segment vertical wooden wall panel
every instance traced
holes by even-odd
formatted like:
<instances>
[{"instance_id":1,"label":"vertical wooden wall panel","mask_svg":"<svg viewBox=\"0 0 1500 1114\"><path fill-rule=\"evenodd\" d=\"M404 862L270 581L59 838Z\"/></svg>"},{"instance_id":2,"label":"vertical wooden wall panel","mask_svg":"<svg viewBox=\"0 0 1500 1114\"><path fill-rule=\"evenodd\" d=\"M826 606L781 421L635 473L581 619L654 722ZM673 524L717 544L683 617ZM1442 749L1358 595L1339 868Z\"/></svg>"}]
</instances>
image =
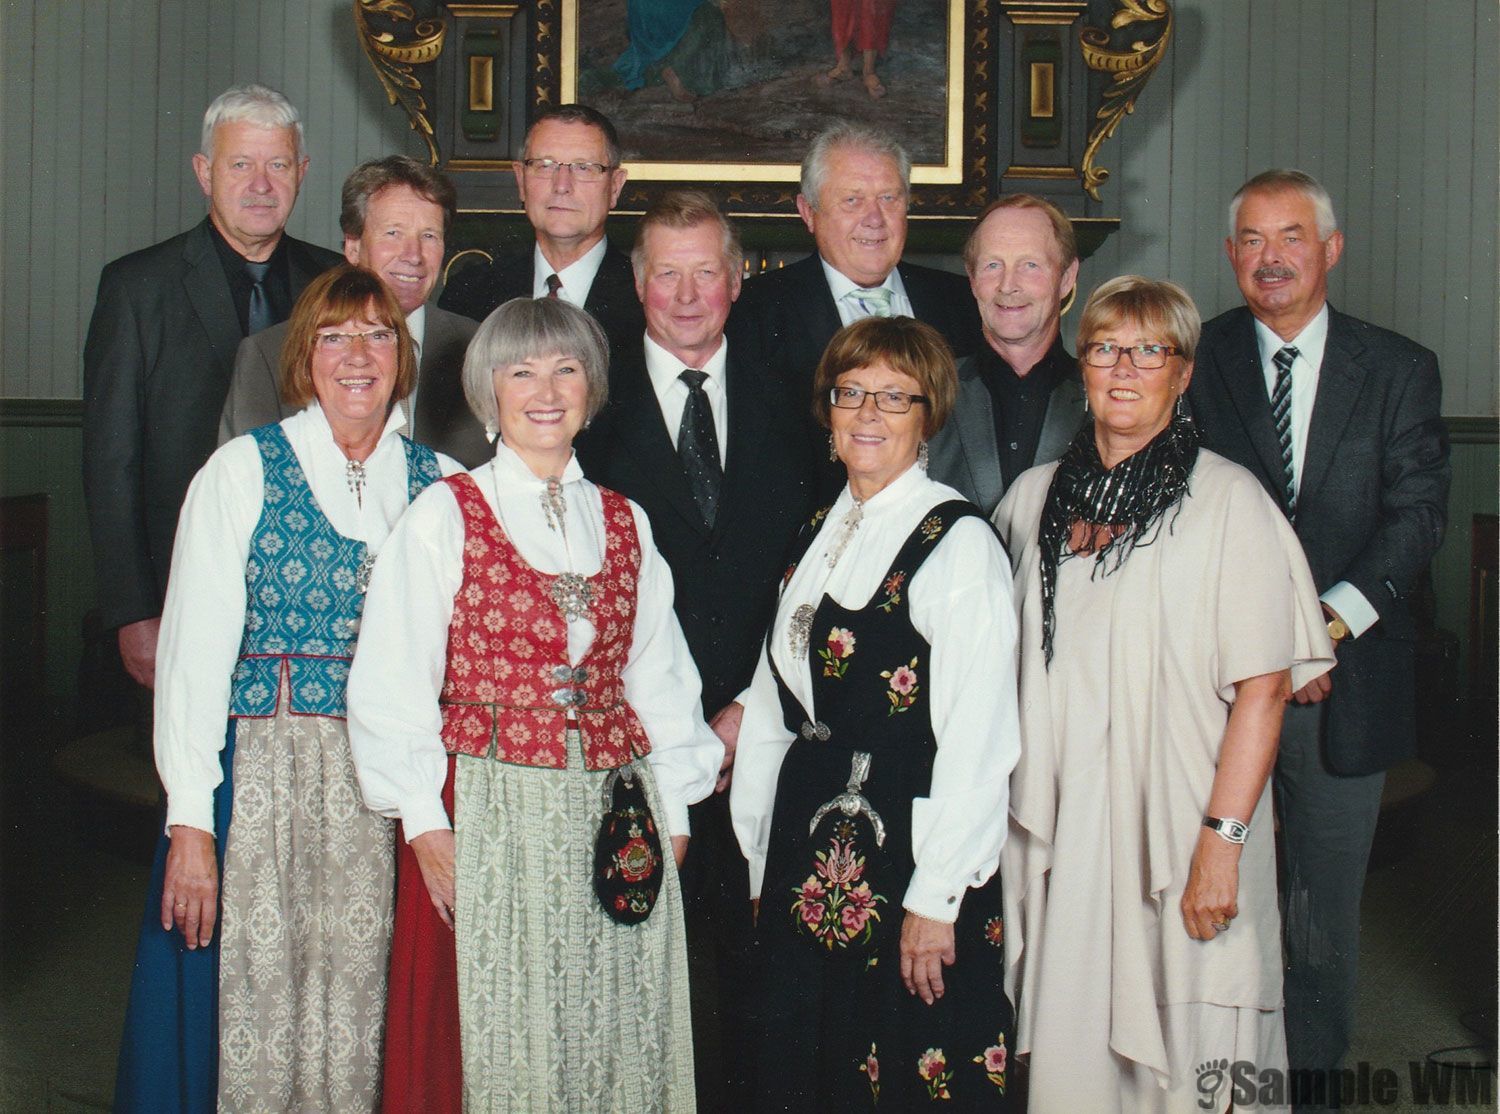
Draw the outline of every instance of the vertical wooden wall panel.
<instances>
[{"instance_id":1,"label":"vertical wooden wall panel","mask_svg":"<svg viewBox=\"0 0 1500 1114\"><path fill-rule=\"evenodd\" d=\"M1475 0L1472 96L1456 102L1456 115L1472 115L1474 153L1468 231L1472 249L1470 270L1455 274L1452 281L1465 287L1467 298L1464 308L1467 336L1456 329L1452 348L1443 354L1451 361L1459 353L1467 353L1473 371L1452 394L1462 411L1448 403L1449 413L1496 414L1496 355L1500 350L1500 323L1496 323L1497 289L1500 283L1496 265L1500 243L1500 195L1497 191L1496 168L1500 163L1500 98L1495 97L1496 75L1500 73L1500 8L1490 0Z\"/></svg>"},{"instance_id":2,"label":"vertical wooden wall panel","mask_svg":"<svg viewBox=\"0 0 1500 1114\"><path fill-rule=\"evenodd\" d=\"M6 11L4 34L0 34L0 81L17 92L0 97L0 184L5 206L4 219L0 221L0 362L0 393L29 393L34 390L29 373L33 363L27 317L28 306L29 269L22 264L34 251L31 173L33 151L32 98L18 93L33 84L34 9L24 6Z\"/></svg>"}]
</instances>

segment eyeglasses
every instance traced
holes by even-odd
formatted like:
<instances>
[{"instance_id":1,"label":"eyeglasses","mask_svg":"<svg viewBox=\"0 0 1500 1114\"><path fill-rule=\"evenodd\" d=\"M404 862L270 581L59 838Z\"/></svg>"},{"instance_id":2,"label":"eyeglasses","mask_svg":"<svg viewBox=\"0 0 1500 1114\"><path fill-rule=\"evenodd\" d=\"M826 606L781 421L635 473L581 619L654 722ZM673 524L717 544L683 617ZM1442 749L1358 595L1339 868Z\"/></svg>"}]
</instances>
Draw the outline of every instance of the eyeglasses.
<instances>
[{"instance_id":1,"label":"eyeglasses","mask_svg":"<svg viewBox=\"0 0 1500 1114\"><path fill-rule=\"evenodd\" d=\"M521 160L528 173L536 177L548 179L552 178L563 168L568 169L576 181L588 183L600 181L613 167L599 162L585 161L562 162L551 158L530 158Z\"/></svg>"},{"instance_id":2,"label":"eyeglasses","mask_svg":"<svg viewBox=\"0 0 1500 1114\"><path fill-rule=\"evenodd\" d=\"M873 397L877 409L889 413L905 413L910 411L914 403L928 404L929 400L926 396L896 391L868 391L861 388L849 386L836 386L830 390L830 401L834 407L845 409L856 410L862 407L867 396Z\"/></svg>"},{"instance_id":3,"label":"eyeglasses","mask_svg":"<svg viewBox=\"0 0 1500 1114\"><path fill-rule=\"evenodd\" d=\"M319 349L331 352L342 352L351 350L356 341L362 342L369 349L386 349L395 345L399 334L393 329L376 329L358 333L332 332L319 332L316 336L316 344Z\"/></svg>"},{"instance_id":4,"label":"eyeglasses","mask_svg":"<svg viewBox=\"0 0 1500 1114\"><path fill-rule=\"evenodd\" d=\"M1122 355L1127 355L1132 365L1138 370L1154 370L1164 367L1168 357L1178 355L1180 348L1158 344L1141 344L1133 346L1123 346L1110 342L1094 342L1084 346L1084 360L1089 366L1097 368L1112 368L1117 365Z\"/></svg>"}]
</instances>

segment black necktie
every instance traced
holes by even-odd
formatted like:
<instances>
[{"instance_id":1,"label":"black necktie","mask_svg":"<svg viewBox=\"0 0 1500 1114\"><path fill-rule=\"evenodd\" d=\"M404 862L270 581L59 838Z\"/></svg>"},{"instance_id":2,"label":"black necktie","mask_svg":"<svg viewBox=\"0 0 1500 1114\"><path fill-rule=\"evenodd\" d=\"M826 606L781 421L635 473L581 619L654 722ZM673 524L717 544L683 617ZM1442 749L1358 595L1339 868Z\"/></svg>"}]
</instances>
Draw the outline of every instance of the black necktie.
<instances>
[{"instance_id":1,"label":"black necktie","mask_svg":"<svg viewBox=\"0 0 1500 1114\"><path fill-rule=\"evenodd\" d=\"M1282 457L1283 473L1283 484L1286 497L1289 518L1295 520L1297 493L1291 430L1292 365L1300 351L1294 346L1287 345L1278 350L1273 357L1273 362L1277 370L1271 399L1272 411Z\"/></svg>"},{"instance_id":2,"label":"black necktie","mask_svg":"<svg viewBox=\"0 0 1500 1114\"><path fill-rule=\"evenodd\" d=\"M248 316L248 334L253 334L270 327L274 322L271 308L265 287L265 280L270 267L270 262L260 262L244 261L244 267L253 284L250 293Z\"/></svg>"},{"instance_id":3,"label":"black necktie","mask_svg":"<svg viewBox=\"0 0 1500 1114\"><path fill-rule=\"evenodd\" d=\"M559 276L555 273L547 276L545 281L548 290L547 297L555 299L559 297L559 292L563 285Z\"/></svg>"},{"instance_id":4,"label":"black necktie","mask_svg":"<svg viewBox=\"0 0 1500 1114\"><path fill-rule=\"evenodd\" d=\"M690 392L682 414L678 437L678 454L691 490L705 524L711 527L714 523L723 474L713 414L703 384L707 378L706 372L695 369L686 369L679 376Z\"/></svg>"}]
</instances>

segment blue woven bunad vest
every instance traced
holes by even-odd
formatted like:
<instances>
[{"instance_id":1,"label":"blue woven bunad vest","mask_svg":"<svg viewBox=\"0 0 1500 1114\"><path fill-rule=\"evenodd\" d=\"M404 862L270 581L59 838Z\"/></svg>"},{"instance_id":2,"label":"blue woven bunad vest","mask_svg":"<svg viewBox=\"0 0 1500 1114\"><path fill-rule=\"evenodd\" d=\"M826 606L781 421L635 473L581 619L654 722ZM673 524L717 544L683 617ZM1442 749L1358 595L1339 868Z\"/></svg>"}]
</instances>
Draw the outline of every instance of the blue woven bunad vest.
<instances>
[{"instance_id":1,"label":"blue woven bunad vest","mask_svg":"<svg viewBox=\"0 0 1500 1114\"><path fill-rule=\"evenodd\" d=\"M247 611L245 631L232 681L229 716L268 718L276 713L281 668L288 668L292 714L346 717L346 686L368 579L367 545L339 534L321 511L287 438L278 423L251 430L258 445L264 470L264 499L246 567ZM434 452L403 437L407 468L409 501L441 475Z\"/></svg>"}]
</instances>

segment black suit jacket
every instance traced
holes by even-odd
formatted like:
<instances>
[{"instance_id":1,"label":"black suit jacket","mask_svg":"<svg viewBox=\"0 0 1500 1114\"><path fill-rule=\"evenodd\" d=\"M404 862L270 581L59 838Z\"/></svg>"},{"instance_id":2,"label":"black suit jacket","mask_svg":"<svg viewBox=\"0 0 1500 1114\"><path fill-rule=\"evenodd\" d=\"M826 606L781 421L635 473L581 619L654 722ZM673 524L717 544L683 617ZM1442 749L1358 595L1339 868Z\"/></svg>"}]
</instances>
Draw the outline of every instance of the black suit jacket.
<instances>
[{"instance_id":1,"label":"black suit jacket","mask_svg":"<svg viewBox=\"0 0 1500 1114\"><path fill-rule=\"evenodd\" d=\"M528 247L524 252L496 253L491 262L467 267L456 272L445 287L438 301L439 307L481 322L498 306L516 297L532 297L533 291L534 247ZM609 341L612 360L639 342L645 328L643 311L635 290L634 278L629 256L609 243L583 307L599 322Z\"/></svg>"},{"instance_id":2,"label":"black suit jacket","mask_svg":"<svg viewBox=\"0 0 1500 1114\"><path fill-rule=\"evenodd\" d=\"M749 685L774 608L791 541L812 510L811 474L798 432L761 369L741 358L731 344L726 373L728 420L725 478L715 523L711 530L703 524L662 414L645 365L641 340L610 369L610 402L576 443L580 462L590 478L633 499L646 511L658 548L674 573L676 611L702 678L704 714L711 716Z\"/></svg>"},{"instance_id":3,"label":"black suit jacket","mask_svg":"<svg viewBox=\"0 0 1500 1114\"><path fill-rule=\"evenodd\" d=\"M483 428L467 406L462 387L462 367L467 346L478 326L469 318L428 305L425 312L424 335L417 380L416 412L411 433L413 439L455 458L468 469L483 463L494 454ZM279 357L286 338L287 323L278 324L246 338L239 346L228 396L220 420L220 442L288 416L293 411L281 399L279 387Z\"/></svg>"},{"instance_id":4,"label":"black suit jacket","mask_svg":"<svg viewBox=\"0 0 1500 1114\"><path fill-rule=\"evenodd\" d=\"M96 564L98 598L105 626L115 627L161 614L178 513L189 482L216 447L218 426L242 332L226 278L206 220L189 231L109 263L102 272L84 352L83 470L85 495ZM290 289L294 299L314 276L343 260L336 253L287 237Z\"/></svg>"},{"instance_id":5,"label":"black suit jacket","mask_svg":"<svg viewBox=\"0 0 1500 1114\"><path fill-rule=\"evenodd\" d=\"M815 253L800 261L747 280L727 326L731 339L743 349L748 347L785 387L789 406L802 419L804 434L819 470L818 489L822 500L830 503L844 485L844 469L827 459L827 432L811 416L814 371L830 339L842 326L839 311L828 285L819 254ZM983 342L979 314L966 277L904 262L897 266L915 317L939 330L958 357L971 353Z\"/></svg>"},{"instance_id":6,"label":"black suit jacket","mask_svg":"<svg viewBox=\"0 0 1500 1114\"><path fill-rule=\"evenodd\" d=\"M1380 620L1367 632L1339 647L1327 709L1325 757L1333 771L1345 774L1372 774L1412 754L1414 747L1414 626L1407 597L1439 546L1444 528L1451 472L1445 428L1440 416L1441 384L1435 354L1401 336L1330 309L1328 340L1320 372L1299 488L1295 527L1320 593L1341 580L1354 585L1377 612ZM1281 457L1250 311L1241 306L1205 324L1188 396L1205 445L1253 472L1285 512Z\"/></svg>"}]
</instances>

